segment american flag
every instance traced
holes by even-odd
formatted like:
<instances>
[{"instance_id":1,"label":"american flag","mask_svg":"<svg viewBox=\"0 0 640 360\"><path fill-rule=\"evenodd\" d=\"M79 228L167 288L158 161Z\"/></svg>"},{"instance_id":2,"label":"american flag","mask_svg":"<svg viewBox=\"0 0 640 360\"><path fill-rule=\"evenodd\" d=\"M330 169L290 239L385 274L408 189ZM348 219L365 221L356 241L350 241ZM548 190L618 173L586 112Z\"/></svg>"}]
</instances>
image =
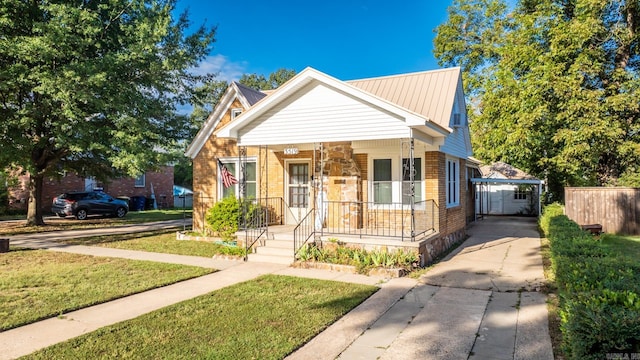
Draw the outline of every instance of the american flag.
<instances>
[{"instance_id":1,"label":"american flag","mask_svg":"<svg viewBox=\"0 0 640 360\"><path fill-rule=\"evenodd\" d=\"M224 165L219 159L218 162L221 172L221 177L224 188L228 188L230 186L238 183L238 181L235 177Z\"/></svg>"}]
</instances>

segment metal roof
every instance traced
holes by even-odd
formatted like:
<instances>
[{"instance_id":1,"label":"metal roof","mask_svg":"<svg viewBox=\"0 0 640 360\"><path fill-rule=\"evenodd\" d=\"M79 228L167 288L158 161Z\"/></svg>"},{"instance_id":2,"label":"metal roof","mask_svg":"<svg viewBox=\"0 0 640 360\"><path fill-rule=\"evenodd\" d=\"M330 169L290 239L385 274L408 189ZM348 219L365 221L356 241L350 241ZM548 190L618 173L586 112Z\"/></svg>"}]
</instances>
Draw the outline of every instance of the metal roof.
<instances>
[{"instance_id":1,"label":"metal roof","mask_svg":"<svg viewBox=\"0 0 640 360\"><path fill-rule=\"evenodd\" d=\"M449 127L450 119L458 84L460 80L460 67L444 69L365 79L353 80L345 82L416 113L423 115L443 127Z\"/></svg>"},{"instance_id":2,"label":"metal roof","mask_svg":"<svg viewBox=\"0 0 640 360\"><path fill-rule=\"evenodd\" d=\"M251 106L252 106L266 96L266 94L262 92L246 86L238 82L234 82L238 89L238 92L242 94L245 98L249 104Z\"/></svg>"}]
</instances>

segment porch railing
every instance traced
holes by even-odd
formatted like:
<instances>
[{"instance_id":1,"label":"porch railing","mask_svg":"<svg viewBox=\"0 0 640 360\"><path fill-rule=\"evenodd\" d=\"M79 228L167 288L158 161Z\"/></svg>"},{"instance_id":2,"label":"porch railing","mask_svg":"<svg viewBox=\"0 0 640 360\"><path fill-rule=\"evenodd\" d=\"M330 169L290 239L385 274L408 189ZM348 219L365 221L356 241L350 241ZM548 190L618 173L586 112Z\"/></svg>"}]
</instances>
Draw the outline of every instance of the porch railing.
<instances>
[{"instance_id":1,"label":"porch railing","mask_svg":"<svg viewBox=\"0 0 640 360\"><path fill-rule=\"evenodd\" d=\"M266 207L258 206L249 202L241 203L241 212L244 216L241 219L241 227L243 227L245 231L245 262L249 253L254 244L266 233L267 229L268 210Z\"/></svg>"},{"instance_id":2,"label":"porch railing","mask_svg":"<svg viewBox=\"0 0 640 360\"><path fill-rule=\"evenodd\" d=\"M434 200L427 200L414 203L413 218L410 205L399 203L380 204L371 202L351 201L325 201L323 207L325 211L318 210L318 216L323 228L319 231L323 234L343 234L359 236L394 237L400 237L403 241L407 240L412 241L421 235L435 228L435 222L436 206Z\"/></svg>"},{"instance_id":3,"label":"porch railing","mask_svg":"<svg viewBox=\"0 0 640 360\"><path fill-rule=\"evenodd\" d=\"M315 209L311 209L305 216L298 224L294 229L294 257L302 247L315 233L315 216L316 212Z\"/></svg>"},{"instance_id":4,"label":"porch railing","mask_svg":"<svg viewBox=\"0 0 640 360\"><path fill-rule=\"evenodd\" d=\"M245 201L255 205L258 205L266 211L266 218L265 220L267 225L280 225L284 224L285 205L283 197L268 197L270 198L246 199Z\"/></svg>"}]
</instances>

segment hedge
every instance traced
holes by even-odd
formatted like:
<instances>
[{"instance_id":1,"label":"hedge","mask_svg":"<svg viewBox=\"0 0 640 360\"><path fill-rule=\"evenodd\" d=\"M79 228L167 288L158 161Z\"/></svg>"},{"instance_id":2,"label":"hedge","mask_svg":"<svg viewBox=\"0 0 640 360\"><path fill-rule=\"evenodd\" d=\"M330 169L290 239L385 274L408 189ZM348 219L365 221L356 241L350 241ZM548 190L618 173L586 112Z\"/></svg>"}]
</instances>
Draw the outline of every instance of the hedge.
<instances>
[{"instance_id":1,"label":"hedge","mask_svg":"<svg viewBox=\"0 0 640 360\"><path fill-rule=\"evenodd\" d=\"M620 357L629 358L640 355L640 264L620 257L603 247L599 241L564 215L562 205L554 204L546 207L540 221L540 226L550 243L552 265L558 289L561 324L561 329L563 336L563 350L569 359L600 359Z\"/></svg>"}]
</instances>

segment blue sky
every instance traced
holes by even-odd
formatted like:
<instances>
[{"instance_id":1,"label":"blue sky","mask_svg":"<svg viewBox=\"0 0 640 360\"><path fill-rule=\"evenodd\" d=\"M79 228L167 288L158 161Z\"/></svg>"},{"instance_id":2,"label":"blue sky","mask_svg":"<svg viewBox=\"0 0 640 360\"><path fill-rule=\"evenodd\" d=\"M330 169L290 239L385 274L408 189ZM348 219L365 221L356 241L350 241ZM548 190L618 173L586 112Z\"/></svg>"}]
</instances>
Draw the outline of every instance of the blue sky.
<instances>
[{"instance_id":1,"label":"blue sky","mask_svg":"<svg viewBox=\"0 0 640 360\"><path fill-rule=\"evenodd\" d=\"M446 9L452 1L424 0L383 0L267 1L178 0L178 10L189 9L190 18L195 24L217 25L216 41L210 54L200 67L204 71L219 73L219 79L236 80L244 73L268 74L280 68L294 69L298 72L309 66L342 80L347 80L435 69L439 67L432 51L435 26L446 21Z\"/></svg>"}]
</instances>

